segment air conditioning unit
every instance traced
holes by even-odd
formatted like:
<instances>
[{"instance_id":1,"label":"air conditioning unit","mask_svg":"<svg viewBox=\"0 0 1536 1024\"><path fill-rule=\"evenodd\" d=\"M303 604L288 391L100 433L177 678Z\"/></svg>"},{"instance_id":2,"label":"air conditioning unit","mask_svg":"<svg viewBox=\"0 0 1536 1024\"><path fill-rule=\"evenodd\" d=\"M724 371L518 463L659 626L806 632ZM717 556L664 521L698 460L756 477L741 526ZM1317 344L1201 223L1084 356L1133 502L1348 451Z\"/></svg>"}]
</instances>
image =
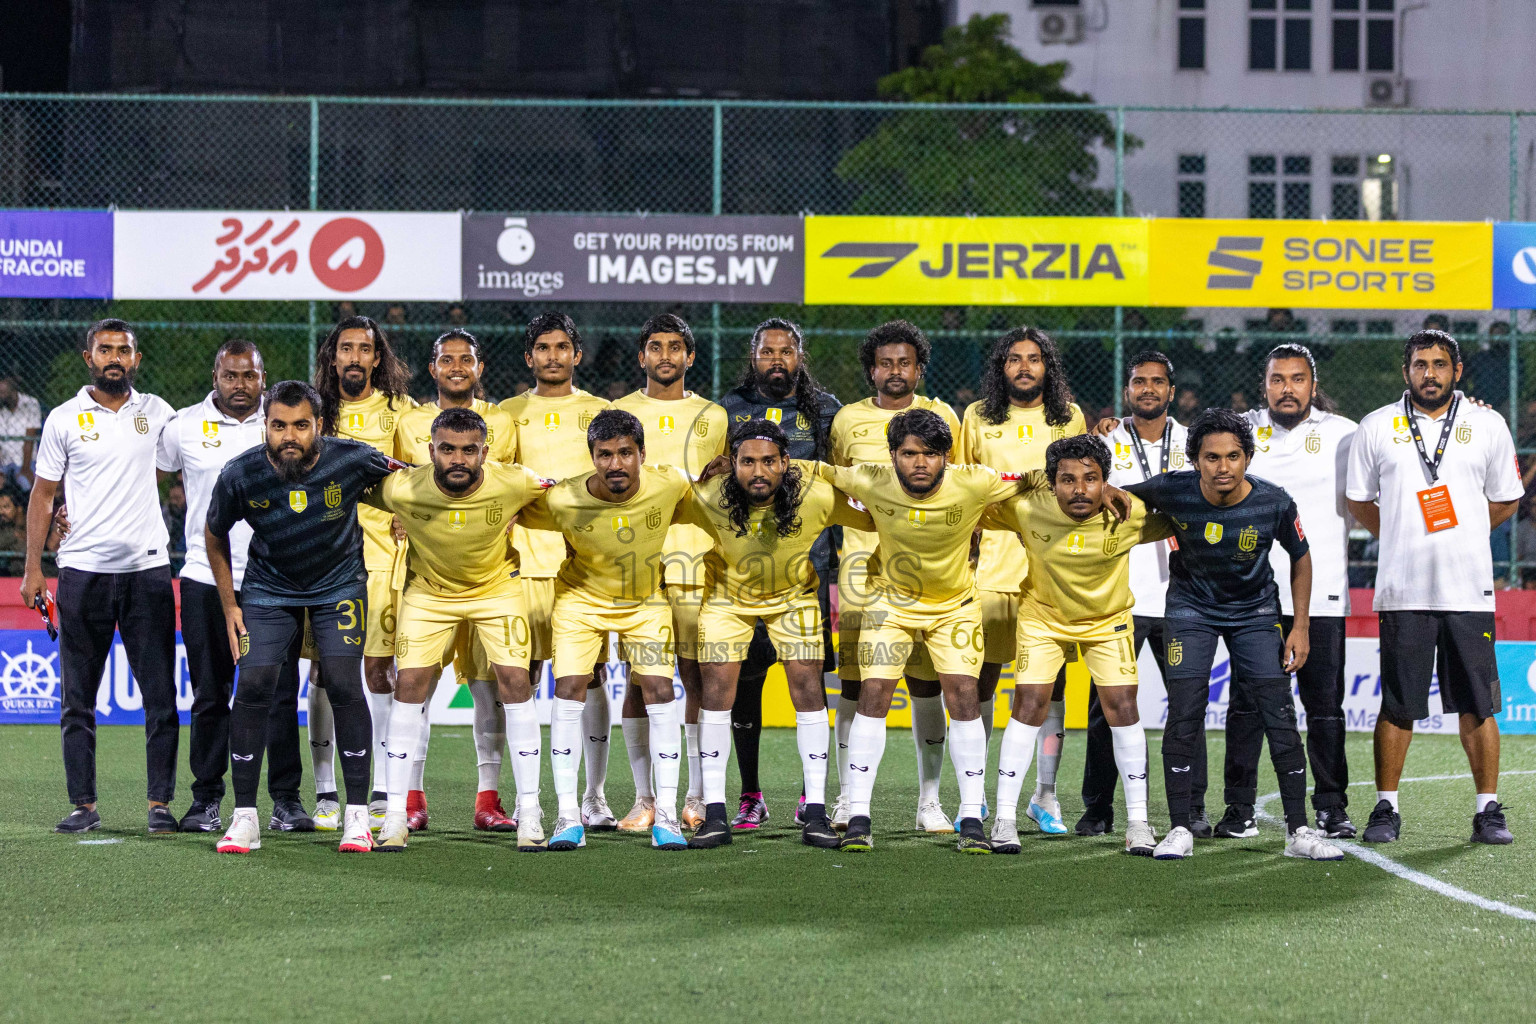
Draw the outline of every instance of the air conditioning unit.
<instances>
[{"instance_id":1,"label":"air conditioning unit","mask_svg":"<svg viewBox=\"0 0 1536 1024\"><path fill-rule=\"evenodd\" d=\"M1408 81L1389 77L1366 78L1363 104L1367 107L1402 107L1408 105L1409 99Z\"/></svg>"},{"instance_id":2,"label":"air conditioning unit","mask_svg":"<svg viewBox=\"0 0 1536 1024\"><path fill-rule=\"evenodd\" d=\"M1084 33L1084 16L1080 11L1070 10L1047 10L1038 12L1037 21L1037 34L1039 42L1043 44L1076 44L1082 41Z\"/></svg>"}]
</instances>

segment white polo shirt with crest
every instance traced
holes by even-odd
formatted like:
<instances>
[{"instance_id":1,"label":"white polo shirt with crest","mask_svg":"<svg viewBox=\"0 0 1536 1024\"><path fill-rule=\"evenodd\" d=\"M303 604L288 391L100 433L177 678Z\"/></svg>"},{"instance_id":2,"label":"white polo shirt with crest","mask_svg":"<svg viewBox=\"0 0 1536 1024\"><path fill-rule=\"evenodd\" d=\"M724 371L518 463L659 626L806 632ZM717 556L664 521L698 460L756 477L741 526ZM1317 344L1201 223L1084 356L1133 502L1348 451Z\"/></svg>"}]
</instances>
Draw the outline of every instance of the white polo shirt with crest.
<instances>
[{"instance_id":1,"label":"white polo shirt with crest","mask_svg":"<svg viewBox=\"0 0 1536 1024\"><path fill-rule=\"evenodd\" d=\"M172 407L160 397L132 390L123 406L114 412L95 401L88 386L50 412L42 428L36 460L37 477L63 483L71 527L58 552L59 567L99 573L133 572L169 564L168 533L162 517L155 469L169 469L165 431L176 415Z\"/></svg>"},{"instance_id":2,"label":"white polo shirt with crest","mask_svg":"<svg viewBox=\"0 0 1536 1024\"><path fill-rule=\"evenodd\" d=\"M215 586L206 552L205 529L208 508L213 488L224 465L237 455L264 442L264 403L242 422L221 411L215 402L215 393L211 392L201 403L179 410L173 423L166 433L169 461L175 465L161 467L181 471L187 503L185 523L186 560L181 577L210 586ZM230 529L229 540L234 585L237 591L241 586L252 532L249 524L241 519Z\"/></svg>"},{"instance_id":3,"label":"white polo shirt with crest","mask_svg":"<svg viewBox=\"0 0 1536 1024\"><path fill-rule=\"evenodd\" d=\"M1130 585L1135 601L1133 615L1158 619L1164 617L1169 574L1170 546L1168 540L1137 544L1129 555ZM1149 479L1135 453L1135 441L1124 417L1108 438L1113 460L1108 482L1120 488ZM1169 416L1166 425L1169 440L1168 471L1189 469L1186 455L1187 429ZM1141 441L1150 471L1154 476L1163 470L1163 439L1151 442Z\"/></svg>"}]
</instances>

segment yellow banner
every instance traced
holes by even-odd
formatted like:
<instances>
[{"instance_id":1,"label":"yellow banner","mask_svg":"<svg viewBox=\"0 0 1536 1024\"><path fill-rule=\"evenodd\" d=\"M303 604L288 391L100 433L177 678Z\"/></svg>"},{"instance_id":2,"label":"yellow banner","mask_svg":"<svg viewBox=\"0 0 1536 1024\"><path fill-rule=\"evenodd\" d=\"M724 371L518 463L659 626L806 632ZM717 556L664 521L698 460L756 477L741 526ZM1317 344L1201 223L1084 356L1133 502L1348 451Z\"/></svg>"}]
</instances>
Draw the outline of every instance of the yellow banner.
<instances>
[{"instance_id":1,"label":"yellow banner","mask_svg":"<svg viewBox=\"0 0 1536 1024\"><path fill-rule=\"evenodd\" d=\"M1149 305L1148 221L1132 218L926 218L828 216L805 219L805 300L807 304L1035 305Z\"/></svg>"},{"instance_id":2,"label":"yellow banner","mask_svg":"<svg viewBox=\"0 0 1536 1024\"><path fill-rule=\"evenodd\" d=\"M1151 222L1151 304L1165 306L1250 307L1489 309L1492 301L1492 225L1485 223L1164 219Z\"/></svg>"}]
</instances>

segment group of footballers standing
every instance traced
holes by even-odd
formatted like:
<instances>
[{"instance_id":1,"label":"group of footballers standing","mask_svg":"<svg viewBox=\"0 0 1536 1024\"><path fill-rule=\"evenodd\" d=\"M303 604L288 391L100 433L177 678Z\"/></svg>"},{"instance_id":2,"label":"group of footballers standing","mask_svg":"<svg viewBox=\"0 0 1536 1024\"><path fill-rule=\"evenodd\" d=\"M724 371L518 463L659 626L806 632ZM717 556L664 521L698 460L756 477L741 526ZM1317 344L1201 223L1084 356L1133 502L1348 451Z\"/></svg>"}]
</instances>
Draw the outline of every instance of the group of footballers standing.
<instances>
[{"instance_id":1,"label":"group of footballers standing","mask_svg":"<svg viewBox=\"0 0 1536 1024\"><path fill-rule=\"evenodd\" d=\"M467 330L445 332L431 349L436 401L419 405L407 393L409 375L377 323L361 315L340 321L318 349L316 381L273 384L260 406L263 442L227 456L196 523L240 676L227 726L235 811L216 848L243 854L261 846L255 801L276 695L302 654L310 659L309 730L317 793L315 814L285 826L341 830L343 851L400 851L429 820L423 783L430 697L447 664L472 693L478 772L475 828L515 832L518 851L577 850L590 830L648 831L658 849L715 848L769 818L756 776L763 679L776 659L785 667L805 785L795 817L809 846L872 850L871 799L886 740L885 718L903 678L910 698L919 781L915 827L955 835L961 853L1019 853L1018 809L1031 763L1037 780L1025 812L1043 833L1067 832L1055 788L1063 731L1065 664L1082 658L1093 680L1081 835L1112 831L1115 782L1125 785L1125 851L1169 860L1190 856L1195 836L1253 836L1257 758L1267 737L1285 811L1287 856L1330 861L1343 855L1327 838L1354 836L1343 798L1342 628L1313 629L1314 571L1307 537L1341 548L1318 583L1338 617L1344 516L1310 530L1287 488L1246 472L1258 449L1330 450L1301 471L1343 488L1337 448L1351 422L1323 409L1312 355L1301 345L1278 346L1266 361L1267 408L1248 416L1211 409L1186 431L1168 416L1175 374L1166 355L1142 351L1127 366L1127 417L1089 426L1073 401L1055 343L1038 328L1007 331L988 353L980 398L959 421L945 403L918 394L931 346L917 326L897 320L871 330L857 353L872 396L844 407L812 377L799 328L779 318L756 327L742 381L716 405L685 388L696 347L689 324L671 313L650 318L636 339L644 387L612 404L574 387L583 345L571 318L551 311L527 324L522 355L535 385L498 405L482 397L486 352ZM1171 826L1160 842L1148 821L1148 749L1137 706L1137 654L1151 641L1170 695L1162 755ZM1233 663L1225 817L1213 828L1204 812L1206 693L1218 638ZM628 669L621 728L638 796L621 820L604 797L611 721L602 674L612 636ZM548 834L541 803L542 737L532 693L547 660L555 683L548 753L557 808ZM988 801L988 751L1000 674L1011 661L1016 685ZM221 348L209 401L217 404L232 369L262 371L254 345ZM183 831L221 831L218 799L200 799L180 822ZM953 820L942 809L938 787L947 746L961 795ZM725 774L734 739L744 792L728 817ZM509 815L498 797L503 750L511 757L517 803ZM1293 672L1311 720L1304 749L1291 701ZM1317 778L1315 829L1306 810L1308 752ZM840 680L834 731L824 683L834 665ZM828 757L836 756L838 795L828 804Z\"/></svg>"}]
</instances>

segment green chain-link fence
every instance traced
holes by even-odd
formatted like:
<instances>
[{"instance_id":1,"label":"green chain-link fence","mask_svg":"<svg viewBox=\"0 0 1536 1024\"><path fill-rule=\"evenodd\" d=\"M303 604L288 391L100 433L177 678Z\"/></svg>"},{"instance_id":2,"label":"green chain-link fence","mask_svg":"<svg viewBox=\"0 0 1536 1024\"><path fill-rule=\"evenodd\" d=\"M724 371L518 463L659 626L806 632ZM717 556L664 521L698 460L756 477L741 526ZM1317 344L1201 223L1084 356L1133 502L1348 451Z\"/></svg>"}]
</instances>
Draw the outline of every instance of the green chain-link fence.
<instances>
[{"instance_id":1,"label":"green chain-link fence","mask_svg":"<svg viewBox=\"0 0 1536 1024\"><path fill-rule=\"evenodd\" d=\"M719 101L568 101L0 95L0 208L187 208L642 213L1303 217L1439 220L1529 219L1536 115L1483 112L1210 110L1135 107L772 103ZM804 324L814 370L845 402L865 394L853 347L871 325L899 314L927 329L936 346L926 390L962 406L977 389L984 350L1000 332L1023 321L1043 326L1059 338L1078 400L1090 415L1118 407L1119 373L1129 353L1152 346L1173 356L1181 387L1201 405L1256 403L1262 354L1280 340L1305 340L1319 354L1321 379L1346 414L1357 417L1401 393L1400 340L1423 320L1423 311L1310 312L1300 318L1254 310L973 307L746 306L680 304L703 344L689 382L716 397L737 378L751 326L772 314ZM103 302L0 299L0 368L49 408L85 383L78 352L84 325L107 314L139 324L145 358L141 385L180 406L206 393L212 351L227 336L247 336L261 345L273 376L306 376L314 344L339 312L328 304L295 302ZM542 304L478 302L463 305L359 303L389 327L427 392L423 362L432 338L451 323L464 322L488 344L487 393L501 398L528 384L517 346L522 325ZM1467 353L1468 388L1508 415L1524 448L1536 448L1534 334L1508 314L1446 312ZM618 303L563 303L588 338L581 384L600 394L634 387L633 330L655 307ZM1495 538L1497 557L1536 564L1535 529L1519 540Z\"/></svg>"}]
</instances>

